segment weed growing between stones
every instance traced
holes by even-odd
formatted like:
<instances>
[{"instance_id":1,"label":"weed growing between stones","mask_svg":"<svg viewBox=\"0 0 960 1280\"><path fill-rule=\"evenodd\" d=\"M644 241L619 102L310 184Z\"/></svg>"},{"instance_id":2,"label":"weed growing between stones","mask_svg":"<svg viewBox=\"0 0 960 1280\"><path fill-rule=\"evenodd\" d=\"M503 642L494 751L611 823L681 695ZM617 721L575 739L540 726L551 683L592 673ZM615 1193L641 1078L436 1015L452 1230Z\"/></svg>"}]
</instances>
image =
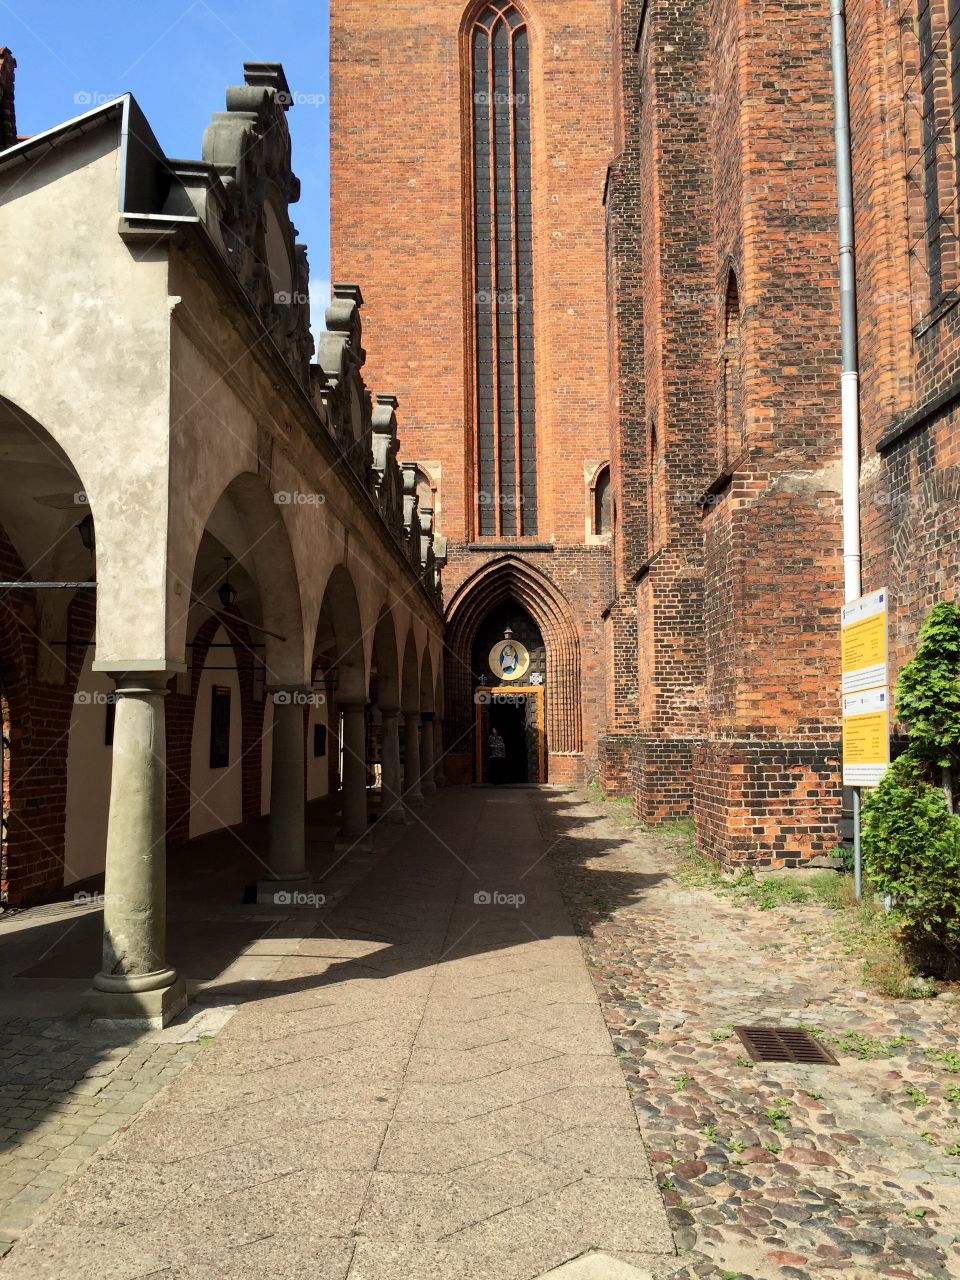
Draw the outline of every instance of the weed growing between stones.
<instances>
[{"instance_id":1,"label":"weed growing between stones","mask_svg":"<svg viewBox=\"0 0 960 1280\"><path fill-rule=\"evenodd\" d=\"M791 1116L789 1099L780 1098L775 1101L774 1105L767 1109L765 1114L772 1128L779 1132L785 1128Z\"/></svg>"},{"instance_id":2,"label":"weed growing between stones","mask_svg":"<svg viewBox=\"0 0 960 1280\"><path fill-rule=\"evenodd\" d=\"M960 1074L960 1053L953 1050L945 1050L928 1047L923 1050L924 1055L933 1062L941 1066L944 1071L951 1074Z\"/></svg>"}]
</instances>

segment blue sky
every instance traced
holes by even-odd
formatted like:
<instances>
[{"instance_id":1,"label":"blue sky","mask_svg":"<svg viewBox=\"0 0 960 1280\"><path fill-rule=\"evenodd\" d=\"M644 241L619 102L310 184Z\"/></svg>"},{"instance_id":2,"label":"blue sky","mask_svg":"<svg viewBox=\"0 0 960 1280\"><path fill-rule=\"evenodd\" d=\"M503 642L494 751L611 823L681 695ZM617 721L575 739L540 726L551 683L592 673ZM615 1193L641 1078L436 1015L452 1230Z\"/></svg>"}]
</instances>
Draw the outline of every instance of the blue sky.
<instances>
[{"instance_id":1,"label":"blue sky","mask_svg":"<svg viewBox=\"0 0 960 1280\"><path fill-rule=\"evenodd\" d=\"M314 308L329 282L329 0L92 0L0 0L0 45L8 45L17 59L16 99L18 132L31 135L89 109L89 105L129 91L136 97L167 154L179 158L199 157L203 132L213 110L223 110L226 86L242 82L243 61L282 61L296 102L288 114L293 143L293 164L303 187L300 202L290 210L301 240L309 246Z\"/></svg>"}]
</instances>

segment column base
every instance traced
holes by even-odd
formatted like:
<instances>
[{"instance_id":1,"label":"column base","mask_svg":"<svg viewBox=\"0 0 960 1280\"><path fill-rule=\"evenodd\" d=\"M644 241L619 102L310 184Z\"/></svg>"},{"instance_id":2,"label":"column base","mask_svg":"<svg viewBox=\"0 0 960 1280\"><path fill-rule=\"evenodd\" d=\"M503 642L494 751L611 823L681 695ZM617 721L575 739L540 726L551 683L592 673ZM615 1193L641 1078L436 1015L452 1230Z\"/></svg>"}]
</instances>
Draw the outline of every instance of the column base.
<instances>
[{"instance_id":1,"label":"column base","mask_svg":"<svg viewBox=\"0 0 960 1280\"><path fill-rule=\"evenodd\" d=\"M100 1019L141 1021L158 1028L166 1027L187 1007L188 997L184 978L171 970L155 975L146 975L124 981L109 975L98 974L93 981L93 986L85 995L81 1003L81 1012L91 1017ZM152 985L144 989L139 989L142 983L169 977L167 985Z\"/></svg>"},{"instance_id":2,"label":"column base","mask_svg":"<svg viewBox=\"0 0 960 1280\"><path fill-rule=\"evenodd\" d=\"M435 794L437 789L435 783L431 782L423 783L422 791L424 796L427 796Z\"/></svg>"},{"instance_id":3,"label":"column base","mask_svg":"<svg viewBox=\"0 0 960 1280\"><path fill-rule=\"evenodd\" d=\"M269 905L282 907L292 905L292 898L295 893L308 892L312 887L312 877L305 873L297 877L258 880L256 887L256 901L258 905Z\"/></svg>"}]
</instances>

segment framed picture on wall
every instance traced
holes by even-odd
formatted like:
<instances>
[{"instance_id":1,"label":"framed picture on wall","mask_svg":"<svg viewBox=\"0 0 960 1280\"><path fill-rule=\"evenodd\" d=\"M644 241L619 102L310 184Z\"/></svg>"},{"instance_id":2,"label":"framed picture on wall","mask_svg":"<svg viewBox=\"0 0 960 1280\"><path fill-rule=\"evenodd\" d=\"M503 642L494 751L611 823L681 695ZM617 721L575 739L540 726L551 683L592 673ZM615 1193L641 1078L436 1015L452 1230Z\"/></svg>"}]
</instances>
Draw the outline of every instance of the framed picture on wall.
<instances>
[{"instance_id":1,"label":"framed picture on wall","mask_svg":"<svg viewBox=\"0 0 960 1280\"><path fill-rule=\"evenodd\" d=\"M325 724L315 723L313 730L313 754L315 758L323 758L326 754L326 750L327 728Z\"/></svg>"},{"instance_id":2,"label":"framed picture on wall","mask_svg":"<svg viewBox=\"0 0 960 1280\"><path fill-rule=\"evenodd\" d=\"M210 769L223 768L229 766L231 693L230 687L214 685L211 692L210 749Z\"/></svg>"}]
</instances>

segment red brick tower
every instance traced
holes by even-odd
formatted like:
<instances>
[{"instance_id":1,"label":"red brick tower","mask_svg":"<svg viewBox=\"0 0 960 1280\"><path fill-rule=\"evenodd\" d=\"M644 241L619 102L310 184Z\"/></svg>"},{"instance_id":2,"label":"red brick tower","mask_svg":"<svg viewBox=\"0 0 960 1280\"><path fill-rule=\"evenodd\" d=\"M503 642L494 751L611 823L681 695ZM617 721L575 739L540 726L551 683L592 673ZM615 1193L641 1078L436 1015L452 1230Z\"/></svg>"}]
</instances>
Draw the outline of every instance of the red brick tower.
<instances>
[{"instance_id":1,"label":"red brick tower","mask_svg":"<svg viewBox=\"0 0 960 1280\"><path fill-rule=\"evenodd\" d=\"M475 777L490 717L478 689L510 683L489 668L489 648L509 626L530 657L512 715L525 719L528 781L580 779L592 767L604 711L602 612L610 597L609 406L602 187L611 149L611 10L609 0L530 3L525 0L441 0L373 6L366 0L331 0L332 257L335 278L362 281L370 383L400 397L403 458L418 463L421 507L434 506L436 529L449 540L445 579L450 654L446 672L448 776L465 782Z\"/></svg>"}]
</instances>

